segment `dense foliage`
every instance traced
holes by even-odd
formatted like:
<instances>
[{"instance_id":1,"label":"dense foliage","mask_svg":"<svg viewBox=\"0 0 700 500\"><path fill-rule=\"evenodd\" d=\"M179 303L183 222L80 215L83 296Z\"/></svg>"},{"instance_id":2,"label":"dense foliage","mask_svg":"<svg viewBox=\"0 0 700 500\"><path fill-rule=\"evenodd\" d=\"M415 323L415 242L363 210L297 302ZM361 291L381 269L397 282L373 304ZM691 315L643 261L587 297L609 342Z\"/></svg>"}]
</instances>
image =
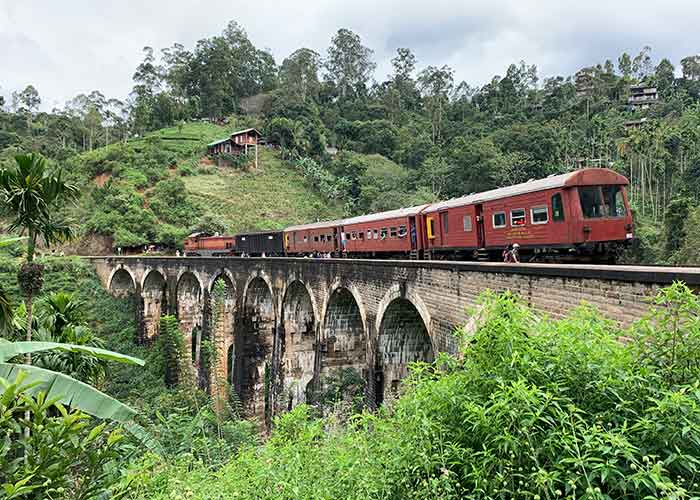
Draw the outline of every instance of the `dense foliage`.
<instances>
[{"instance_id":1,"label":"dense foliage","mask_svg":"<svg viewBox=\"0 0 700 500\"><path fill-rule=\"evenodd\" d=\"M308 406L301 405L277 420L271 437L263 446L246 448L215 473L187 461L166 465L148 457L129 473L133 498L169 498L174 494L195 498L278 498L283 499L368 498L692 498L700 493L696 479L700 446L700 391L697 384L697 364L700 333L700 302L684 285L675 285L657 295L655 311L625 332L585 305L562 321L538 317L513 295L486 295L480 309L480 325L474 333L464 333L460 357L442 355L434 365L416 364L400 399L378 413L355 414L349 421L333 415L320 420Z\"/></svg>"},{"instance_id":2,"label":"dense foliage","mask_svg":"<svg viewBox=\"0 0 700 500\"><path fill-rule=\"evenodd\" d=\"M224 199L234 208L230 214L187 198L221 199L201 177L222 172L199 163L205 143L237 128L255 126L281 148L280 155L321 195L310 211L289 207L270 217L268 208L245 221L247 229L276 227L284 221L295 222L382 209L461 195L585 166L608 166L626 175L631 181L629 192L634 209L640 245L627 255L628 260L655 263L697 263L698 235L685 223L697 209L700 192L697 173L700 168L700 56L690 55L674 64L663 56L655 57L649 47L583 68L574 75L540 76L534 64L514 63L482 87L457 81L450 66L421 66L410 48L398 48L388 77L376 79L374 54L352 30L340 29L332 38L325 55L304 47L296 50L278 64L267 51L256 48L242 27L231 21L221 34L200 40L191 49L177 43L159 53L149 46L133 75L134 87L128 103L107 98L98 91L76 97L61 110L38 112L41 97L33 85L16 94L0 114L0 164L19 151L33 149L63 163L89 187L83 205L98 208L87 218L85 208L77 214L86 232L111 238L114 247L139 247L150 244L173 248L200 217L216 215L218 225L235 229L243 195ZM646 108L628 102L634 84L657 88L659 99ZM151 205L151 196L172 192L175 185L155 187L177 175L188 189L175 201ZM94 178L100 187L107 177L114 182L96 190L86 183ZM149 134L163 127L173 127L166 134ZM260 173L249 173L240 178L252 179ZM263 158L263 171L271 159Z\"/></svg>"}]
</instances>

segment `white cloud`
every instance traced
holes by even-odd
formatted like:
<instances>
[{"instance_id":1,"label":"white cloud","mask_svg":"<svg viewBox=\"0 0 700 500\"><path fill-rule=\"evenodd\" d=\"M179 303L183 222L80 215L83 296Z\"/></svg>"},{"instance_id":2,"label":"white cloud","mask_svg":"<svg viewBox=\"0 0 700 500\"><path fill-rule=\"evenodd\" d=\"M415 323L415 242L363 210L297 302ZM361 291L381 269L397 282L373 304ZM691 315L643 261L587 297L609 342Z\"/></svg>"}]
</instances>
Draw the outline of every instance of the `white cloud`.
<instances>
[{"instance_id":1,"label":"white cloud","mask_svg":"<svg viewBox=\"0 0 700 500\"><path fill-rule=\"evenodd\" d=\"M522 60L539 65L541 76L572 73L582 66L617 58L622 51L636 53L644 44L652 45L654 57L668 57L677 65L681 57L700 51L700 38L695 25L700 16L700 2L689 0L669 0L663 3L622 0L556 1L476 0L355 0L351 2L323 0L300 2L265 0L248 1L132 0L66 0L62 2L34 0L0 0L0 92L8 93L31 83L37 87L47 109L80 93L98 89L110 96L124 98L132 87L131 77L142 56L141 47L148 45L158 49L180 42L190 49L198 39L219 33L232 18L245 27L256 46L270 48L278 62L299 47L309 47L323 53L336 29L344 26L358 33L375 52L378 80L389 72L389 61L398 46L413 48L421 66L448 64L455 69L457 79L483 85L495 74L503 74L508 64Z\"/></svg>"}]
</instances>

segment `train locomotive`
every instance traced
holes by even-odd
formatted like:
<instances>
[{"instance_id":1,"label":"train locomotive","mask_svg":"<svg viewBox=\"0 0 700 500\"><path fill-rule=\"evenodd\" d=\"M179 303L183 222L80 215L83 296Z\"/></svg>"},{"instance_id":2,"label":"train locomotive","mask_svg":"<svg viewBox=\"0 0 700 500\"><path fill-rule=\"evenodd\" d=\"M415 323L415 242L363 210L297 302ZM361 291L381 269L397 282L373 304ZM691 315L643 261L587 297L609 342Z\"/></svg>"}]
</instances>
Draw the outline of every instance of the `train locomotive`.
<instances>
[{"instance_id":1,"label":"train locomotive","mask_svg":"<svg viewBox=\"0 0 700 500\"><path fill-rule=\"evenodd\" d=\"M517 243L522 261L614 262L620 252L634 240L633 223L625 188L629 183L625 177L609 169L588 168L435 203L330 221L292 226L280 231L250 233L228 237L199 238L197 244L207 247L215 255L290 256L329 255L336 257L484 260L502 260L503 249ZM204 255L198 250L191 250L193 243L191 236L185 243L185 255Z\"/></svg>"}]
</instances>

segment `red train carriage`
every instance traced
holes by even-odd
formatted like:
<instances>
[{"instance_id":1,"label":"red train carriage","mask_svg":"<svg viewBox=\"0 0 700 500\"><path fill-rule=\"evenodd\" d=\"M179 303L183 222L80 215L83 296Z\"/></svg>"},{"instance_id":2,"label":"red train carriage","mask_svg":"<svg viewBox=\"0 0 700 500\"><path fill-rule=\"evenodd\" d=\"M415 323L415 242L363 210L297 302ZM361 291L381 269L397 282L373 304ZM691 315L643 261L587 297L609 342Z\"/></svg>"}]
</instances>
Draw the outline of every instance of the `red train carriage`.
<instances>
[{"instance_id":1,"label":"red train carriage","mask_svg":"<svg viewBox=\"0 0 700 500\"><path fill-rule=\"evenodd\" d=\"M629 184L626 178L608 169L585 169L454 199L432 205L424 211L426 230L425 248L429 256L444 258L448 256L479 256L483 258L497 259L504 248L517 242L525 259L575 257L578 261L585 257L594 260L615 258L618 249L633 238L633 223L624 187Z\"/></svg>"},{"instance_id":2,"label":"red train carriage","mask_svg":"<svg viewBox=\"0 0 700 500\"><path fill-rule=\"evenodd\" d=\"M235 236L209 236L202 233L195 233L186 238L184 242L184 250L186 256L219 256L232 255L235 248Z\"/></svg>"},{"instance_id":3,"label":"red train carriage","mask_svg":"<svg viewBox=\"0 0 700 500\"><path fill-rule=\"evenodd\" d=\"M360 257L389 256L410 256L418 259L424 237L424 229L423 220L419 214L430 205L421 205L413 207L355 217L343 220L340 225L341 245L342 252L348 255Z\"/></svg>"},{"instance_id":4,"label":"red train carriage","mask_svg":"<svg viewBox=\"0 0 700 500\"><path fill-rule=\"evenodd\" d=\"M338 234L341 221L328 221L287 227L284 231L284 242L286 253L290 255L307 255L315 252L337 254L339 250L340 239Z\"/></svg>"}]
</instances>

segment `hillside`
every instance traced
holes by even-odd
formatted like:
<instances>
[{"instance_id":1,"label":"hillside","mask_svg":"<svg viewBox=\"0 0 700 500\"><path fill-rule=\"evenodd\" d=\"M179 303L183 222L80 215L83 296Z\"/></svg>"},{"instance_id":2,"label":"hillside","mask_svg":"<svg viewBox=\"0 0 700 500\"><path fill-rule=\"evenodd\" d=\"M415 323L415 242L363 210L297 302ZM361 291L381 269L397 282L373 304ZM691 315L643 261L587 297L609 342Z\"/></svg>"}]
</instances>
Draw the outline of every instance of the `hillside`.
<instances>
[{"instance_id":1,"label":"hillside","mask_svg":"<svg viewBox=\"0 0 700 500\"><path fill-rule=\"evenodd\" d=\"M83 193L76 207L72 208L70 215L78 224L81 240L69 250L81 253L109 252L112 247L138 247L149 243L172 248L178 247L185 235L196 230L236 232L250 230L280 228L290 224L335 217L341 214L343 207L327 202L292 164L281 159L278 151L260 147L258 168L218 167L205 156L206 144L246 125L241 122L223 126L208 123L194 122L157 131L137 140L113 144L71 158L65 164L72 181L79 185Z\"/></svg>"}]
</instances>

